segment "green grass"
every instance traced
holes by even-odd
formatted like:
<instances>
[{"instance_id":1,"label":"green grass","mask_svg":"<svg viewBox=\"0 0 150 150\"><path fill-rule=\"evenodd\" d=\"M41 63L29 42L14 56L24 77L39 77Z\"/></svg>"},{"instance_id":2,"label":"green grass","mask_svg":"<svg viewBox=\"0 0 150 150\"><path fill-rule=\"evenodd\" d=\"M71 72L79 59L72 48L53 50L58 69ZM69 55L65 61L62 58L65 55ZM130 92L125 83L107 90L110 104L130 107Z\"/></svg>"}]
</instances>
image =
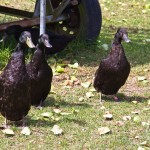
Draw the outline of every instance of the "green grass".
<instances>
[{"instance_id":1,"label":"green grass","mask_svg":"<svg viewBox=\"0 0 150 150\"><path fill-rule=\"evenodd\" d=\"M32 107L27 117L27 124L32 133L30 136L24 136L20 134L21 130L14 125L12 125L15 135L11 137L5 136L1 130L0 139L0 149L4 150L7 149L18 149L22 150L31 149L35 150L40 149L45 150L49 149L64 150L78 150L137 150L142 142L147 141L147 145L142 147L146 149L150 149L150 128L141 124L143 122L150 122L150 109L146 110L143 108L149 108L147 102L150 98L150 71L145 70L150 68L150 44L144 40L149 39L150 31L149 27L150 21L149 17L150 9L145 9L150 2L147 0L126 0L122 3L118 4L119 0L104 0L100 2L102 8L103 22L101 33L97 41L93 43L80 43L77 41L71 43L66 49L66 50L60 53L56 56L59 64L65 60L70 61L73 63L77 61L79 64L79 69L71 69L68 67L65 68L65 73L53 77L52 91L56 91L56 94L50 94L45 102L45 106L42 110L38 110ZM109 51L105 51L101 45L106 44L110 46L115 33L118 27L123 27L128 27L129 37L132 42L128 44L123 43L126 55L132 67L130 75L126 83L119 91L118 95L121 100L119 103L114 102L110 97L103 96L105 109L102 109L98 102L99 97L98 93L93 92L94 96L91 98L86 98L85 94L87 93L92 86L86 89L80 85L65 86L64 83L70 76L74 76L81 82L92 81L94 76L95 71L97 68L101 59L106 57ZM15 47L15 43L8 42L5 47L3 46L0 47L0 68L2 69L6 64L10 54L10 51ZM45 112L53 112L53 108L58 108L65 112L71 112L71 114L66 116L59 115L54 113L54 117L60 117L60 121L55 121L51 119L45 119L40 115ZM60 136L56 136L50 131L55 123L62 128L64 133ZM98 133L98 128L105 126L109 127L112 133L101 136ZM107 122L102 116L108 111L113 115L113 120ZM137 80L138 76L145 76L149 83L140 82ZM131 120L127 121L123 121L123 116L127 115L131 116ZM55 61L55 60L52 56L48 61L52 67ZM134 122L133 117L138 116L142 119L140 122ZM115 121L122 121L124 126L118 126ZM4 123L4 118L0 115L0 124ZM139 115L131 113L133 111L140 111ZM79 98L84 96L84 101L80 103ZM137 101L136 105L131 101ZM75 113L76 110L80 111Z\"/></svg>"}]
</instances>

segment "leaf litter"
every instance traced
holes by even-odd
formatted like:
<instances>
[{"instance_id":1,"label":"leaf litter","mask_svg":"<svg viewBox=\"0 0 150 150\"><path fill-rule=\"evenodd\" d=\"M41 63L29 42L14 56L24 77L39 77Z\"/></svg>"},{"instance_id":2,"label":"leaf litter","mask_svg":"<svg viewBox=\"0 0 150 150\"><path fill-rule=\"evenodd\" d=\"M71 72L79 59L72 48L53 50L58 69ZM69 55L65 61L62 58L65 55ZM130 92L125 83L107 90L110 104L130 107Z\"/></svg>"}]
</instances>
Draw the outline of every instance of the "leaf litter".
<instances>
[{"instance_id":1,"label":"leaf litter","mask_svg":"<svg viewBox=\"0 0 150 150\"><path fill-rule=\"evenodd\" d=\"M6 135L14 136L12 135L14 135L14 131L11 129L5 129L1 131Z\"/></svg>"},{"instance_id":2,"label":"leaf litter","mask_svg":"<svg viewBox=\"0 0 150 150\"><path fill-rule=\"evenodd\" d=\"M113 119L113 115L109 113L108 114L104 114L103 117L107 120L112 120Z\"/></svg>"},{"instance_id":3,"label":"leaf litter","mask_svg":"<svg viewBox=\"0 0 150 150\"><path fill-rule=\"evenodd\" d=\"M21 132L21 134L28 136L32 133L31 132L29 128L30 127L24 127Z\"/></svg>"},{"instance_id":4,"label":"leaf litter","mask_svg":"<svg viewBox=\"0 0 150 150\"><path fill-rule=\"evenodd\" d=\"M58 125L54 125L52 129L51 130L54 134L55 135L60 135L64 132L63 131Z\"/></svg>"},{"instance_id":5,"label":"leaf litter","mask_svg":"<svg viewBox=\"0 0 150 150\"><path fill-rule=\"evenodd\" d=\"M100 127L102 128L98 128L98 133L101 135L107 134L111 132L111 130L107 127Z\"/></svg>"},{"instance_id":6,"label":"leaf litter","mask_svg":"<svg viewBox=\"0 0 150 150\"><path fill-rule=\"evenodd\" d=\"M81 86L83 86L85 88L89 88L91 84L91 81L86 82L82 83L81 82Z\"/></svg>"},{"instance_id":7,"label":"leaf litter","mask_svg":"<svg viewBox=\"0 0 150 150\"><path fill-rule=\"evenodd\" d=\"M49 118L54 115L53 114L52 112L47 112L43 113L40 115L46 118Z\"/></svg>"}]
</instances>

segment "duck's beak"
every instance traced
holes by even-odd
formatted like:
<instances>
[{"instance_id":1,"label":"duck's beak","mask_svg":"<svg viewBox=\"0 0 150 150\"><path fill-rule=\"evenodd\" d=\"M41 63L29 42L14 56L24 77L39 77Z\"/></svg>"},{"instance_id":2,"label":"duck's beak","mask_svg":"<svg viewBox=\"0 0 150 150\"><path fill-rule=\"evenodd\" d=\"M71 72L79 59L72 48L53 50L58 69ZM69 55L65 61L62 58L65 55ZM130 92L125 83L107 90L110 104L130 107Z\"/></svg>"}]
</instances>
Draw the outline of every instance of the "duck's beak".
<instances>
[{"instance_id":1,"label":"duck's beak","mask_svg":"<svg viewBox=\"0 0 150 150\"><path fill-rule=\"evenodd\" d=\"M35 48L35 46L32 41L31 38L27 37L26 43L29 47L30 48Z\"/></svg>"},{"instance_id":2,"label":"duck's beak","mask_svg":"<svg viewBox=\"0 0 150 150\"><path fill-rule=\"evenodd\" d=\"M123 40L127 43L131 42L127 35L125 34L123 34Z\"/></svg>"},{"instance_id":3,"label":"duck's beak","mask_svg":"<svg viewBox=\"0 0 150 150\"><path fill-rule=\"evenodd\" d=\"M5 32L1 40L0 41L1 42L5 42L6 38L7 39L8 36Z\"/></svg>"},{"instance_id":4,"label":"duck's beak","mask_svg":"<svg viewBox=\"0 0 150 150\"><path fill-rule=\"evenodd\" d=\"M47 39L46 41L45 39L44 44L47 48L52 48L52 46Z\"/></svg>"}]
</instances>

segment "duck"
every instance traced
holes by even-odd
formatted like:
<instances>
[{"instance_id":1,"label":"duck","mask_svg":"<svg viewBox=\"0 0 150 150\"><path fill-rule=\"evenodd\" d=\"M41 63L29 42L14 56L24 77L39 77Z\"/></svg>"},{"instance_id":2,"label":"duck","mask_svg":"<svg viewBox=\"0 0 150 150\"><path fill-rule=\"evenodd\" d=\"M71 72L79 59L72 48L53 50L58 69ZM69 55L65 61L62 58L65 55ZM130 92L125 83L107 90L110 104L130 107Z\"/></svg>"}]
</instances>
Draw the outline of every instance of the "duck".
<instances>
[{"instance_id":1,"label":"duck","mask_svg":"<svg viewBox=\"0 0 150 150\"><path fill-rule=\"evenodd\" d=\"M119 101L119 100L116 94L117 94L118 90L124 85L129 75L131 66L130 65L125 54L124 49L121 43L123 41L125 41L127 43L131 42L130 41L128 37L128 33L126 28L119 28L116 33L114 37L114 39L112 43L110 52L106 58L102 60L101 61L99 66L95 73L94 83L93 85L97 92L100 92L100 103L102 102L101 98L102 94L107 95L112 95L115 101Z\"/></svg>"},{"instance_id":2,"label":"duck","mask_svg":"<svg viewBox=\"0 0 150 150\"><path fill-rule=\"evenodd\" d=\"M28 45L31 49L35 47L31 39L31 35L29 32L25 31L19 36L19 41L15 49L15 50L11 55L6 66L5 67L0 76L0 112L5 119L5 122L4 127L7 128L8 122L8 120L13 121L18 121L22 120L23 124L24 127L25 123L25 117L28 113L30 109L31 105L30 92L30 82L25 63L25 57L24 53Z\"/></svg>"},{"instance_id":3,"label":"duck","mask_svg":"<svg viewBox=\"0 0 150 150\"><path fill-rule=\"evenodd\" d=\"M70 37L65 35L60 35L52 32L48 30L46 30L46 34L48 34L48 35L50 39L49 39L51 43L51 45L52 45L54 46L50 48L48 47L45 48L45 55L50 55L55 54L59 52L60 52L65 49L65 48L71 41L75 39L75 36ZM5 41L9 36L14 35L16 41L18 42L20 34L24 31L29 31L31 34L32 40L35 45L37 44L39 36L39 28L37 27L23 27L19 25L11 25L13 26L9 26L4 32L4 36L3 36L1 41Z\"/></svg>"},{"instance_id":4,"label":"duck","mask_svg":"<svg viewBox=\"0 0 150 150\"><path fill-rule=\"evenodd\" d=\"M31 82L31 105L35 106L40 109L42 108L43 103L45 100L51 89L51 84L53 75L51 67L48 64L45 58L45 49L48 48L50 49L52 46L49 42L49 38L47 34L42 34L39 38L37 46L36 44L36 49L33 55L31 60L27 65L27 69Z\"/></svg>"}]
</instances>

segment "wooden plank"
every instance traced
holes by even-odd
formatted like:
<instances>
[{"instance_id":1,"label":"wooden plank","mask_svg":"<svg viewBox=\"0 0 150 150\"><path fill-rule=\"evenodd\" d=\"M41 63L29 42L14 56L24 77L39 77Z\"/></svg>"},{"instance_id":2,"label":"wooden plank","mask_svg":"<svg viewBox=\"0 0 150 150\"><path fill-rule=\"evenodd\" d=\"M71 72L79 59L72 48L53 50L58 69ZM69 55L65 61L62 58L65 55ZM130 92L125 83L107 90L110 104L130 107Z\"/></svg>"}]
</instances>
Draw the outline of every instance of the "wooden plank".
<instances>
[{"instance_id":1,"label":"wooden plank","mask_svg":"<svg viewBox=\"0 0 150 150\"><path fill-rule=\"evenodd\" d=\"M0 24L0 31L4 30L10 26L15 25L19 25L23 27L33 26L39 24L40 20L39 18L35 18L31 19L27 19L11 22Z\"/></svg>"},{"instance_id":2,"label":"wooden plank","mask_svg":"<svg viewBox=\"0 0 150 150\"><path fill-rule=\"evenodd\" d=\"M9 27L10 26L15 25L19 25L23 27L28 27L38 25L40 24L40 18L33 18L29 19L26 19L17 21L11 22L0 24L0 31L2 31ZM68 19L69 16L64 14L64 15L59 16L56 20L52 20L53 16L52 15L48 16L46 16L46 23L52 23L62 21Z\"/></svg>"},{"instance_id":3,"label":"wooden plank","mask_svg":"<svg viewBox=\"0 0 150 150\"><path fill-rule=\"evenodd\" d=\"M25 18L32 18L33 14L33 12L30 12L26 11L13 8L4 6L0 6L0 12L4 14L12 15L13 16L17 16Z\"/></svg>"}]
</instances>

